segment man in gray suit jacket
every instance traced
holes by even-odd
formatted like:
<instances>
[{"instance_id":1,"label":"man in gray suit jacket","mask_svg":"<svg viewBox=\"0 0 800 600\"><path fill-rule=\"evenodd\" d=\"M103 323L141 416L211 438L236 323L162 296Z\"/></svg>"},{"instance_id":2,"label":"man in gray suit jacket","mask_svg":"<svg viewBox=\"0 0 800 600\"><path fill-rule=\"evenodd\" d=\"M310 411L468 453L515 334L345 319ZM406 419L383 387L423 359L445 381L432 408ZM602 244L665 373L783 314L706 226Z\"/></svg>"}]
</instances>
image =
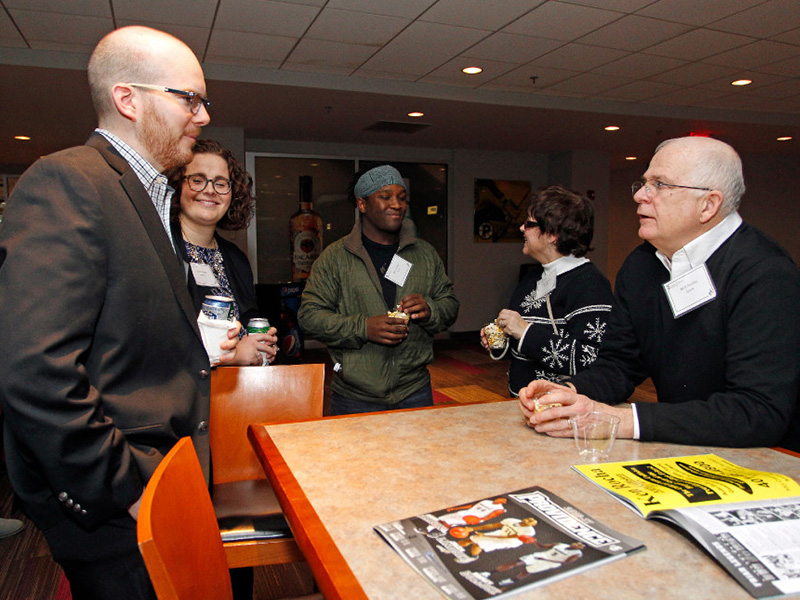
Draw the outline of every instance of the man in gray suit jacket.
<instances>
[{"instance_id":1,"label":"man in gray suit jacket","mask_svg":"<svg viewBox=\"0 0 800 600\"><path fill-rule=\"evenodd\" d=\"M187 287L185 272L168 235L169 189L162 170L189 162L196 137L210 120L203 71L192 51L175 37L144 27L129 27L110 32L96 47L89 62L88 75L99 126L84 146L68 149L39 160L23 175L10 198L0 232L0 397L5 418L4 439L10 480L27 514L44 533L55 560L65 569L75 599L154 598L137 546L135 521L144 487L159 462L180 437L191 436L207 474L209 465L208 423L210 366ZM222 345L234 349L233 338Z\"/></svg>"}]
</instances>

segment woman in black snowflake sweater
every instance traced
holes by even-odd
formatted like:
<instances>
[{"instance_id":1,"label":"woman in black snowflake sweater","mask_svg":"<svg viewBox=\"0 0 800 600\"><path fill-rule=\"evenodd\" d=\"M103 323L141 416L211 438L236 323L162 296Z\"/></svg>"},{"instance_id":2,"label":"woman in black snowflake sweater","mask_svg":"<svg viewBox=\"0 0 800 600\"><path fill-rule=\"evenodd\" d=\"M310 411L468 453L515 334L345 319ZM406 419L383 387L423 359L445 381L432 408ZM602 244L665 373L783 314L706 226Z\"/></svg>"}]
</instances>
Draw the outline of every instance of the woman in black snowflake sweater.
<instances>
[{"instance_id":1,"label":"woman in black snowflake sweater","mask_svg":"<svg viewBox=\"0 0 800 600\"><path fill-rule=\"evenodd\" d=\"M528 203L528 220L519 228L524 236L523 253L541 263L527 274L512 294L508 308L500 311L495 323L509 336L507 346L498 352L490 350L494 358L501 359L510 348L509 391L516 397L521 387L536 379L547 379L558 382L563 381L594 362L607 326L613 295L607 278L586 258L593 235L594 213L591 201L561 186L550 186L535 192ZM487 338L482 328L481 341L484 348L489 349Z\"/></svg>"}]
</instances>

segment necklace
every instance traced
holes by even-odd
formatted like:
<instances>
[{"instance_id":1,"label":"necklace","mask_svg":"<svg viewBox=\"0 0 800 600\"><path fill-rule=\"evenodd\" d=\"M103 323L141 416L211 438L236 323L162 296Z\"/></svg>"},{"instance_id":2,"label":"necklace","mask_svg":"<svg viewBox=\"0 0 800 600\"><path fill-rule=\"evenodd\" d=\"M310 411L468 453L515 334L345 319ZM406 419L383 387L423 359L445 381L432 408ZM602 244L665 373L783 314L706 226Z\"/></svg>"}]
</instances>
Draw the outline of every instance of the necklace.
<instances>
[{"instance_id":1,"label":"necklace","mask_svg":"<svg viewBox=\"0 0 800 600\"><path fill-rule=\"evenodd\" d=\"M196 247L204 248L217 249L218 245L215 237L213 233L209 242L203 244L199 244L191 240L186 234L181 223L181 231L183 239L190 244Z\"/></svg>"}]
</instances>

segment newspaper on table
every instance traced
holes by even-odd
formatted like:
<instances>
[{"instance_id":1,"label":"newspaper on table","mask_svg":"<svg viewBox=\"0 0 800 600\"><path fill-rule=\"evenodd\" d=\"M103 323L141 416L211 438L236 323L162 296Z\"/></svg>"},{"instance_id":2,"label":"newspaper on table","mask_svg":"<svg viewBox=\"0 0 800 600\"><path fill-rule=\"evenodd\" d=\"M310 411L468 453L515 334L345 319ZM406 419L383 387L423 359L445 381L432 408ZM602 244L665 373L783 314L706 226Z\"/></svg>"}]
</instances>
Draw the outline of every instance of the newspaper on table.
<instances>
[{"instance_id":1,"label":"newspaper on table","mask_svg":"<svg viewBox=\"0 0 800 600\"><path fill-rule=\"evenodd\" d=\"M644 544L599 523L556 495L541 487L532 487L377 526L373 529L415 570L446 597L455 600L477 600L493 597L500 598L572 575L584 570L624 557L630 553L644 548Z\"/></svg>"},{"instance_id":2,"label":"newspaper on table","mask_svg":"<svg viewBox=\"0 0 800 600\"><path fill-rule=\"evenodd\" d=\"M800 593L800 486L791 478L781 474L747 469L712 454L669 458L580 465L572 467L585 477L611 494L642 517L670 521L692 535L752 596L759 598Z\"/></svg>"}]
</instances>

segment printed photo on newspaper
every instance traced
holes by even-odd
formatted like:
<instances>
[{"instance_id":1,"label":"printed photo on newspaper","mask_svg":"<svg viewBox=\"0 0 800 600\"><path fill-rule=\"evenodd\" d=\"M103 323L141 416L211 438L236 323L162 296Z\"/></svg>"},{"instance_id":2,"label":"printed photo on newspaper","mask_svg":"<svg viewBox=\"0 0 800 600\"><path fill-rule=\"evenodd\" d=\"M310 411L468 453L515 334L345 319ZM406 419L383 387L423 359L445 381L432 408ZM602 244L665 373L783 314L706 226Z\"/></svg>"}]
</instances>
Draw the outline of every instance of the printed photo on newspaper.
<instances>
[{"instance_id":1,"label":"printed photo on newspaper","mask_svg":"<svg viewBox=\"0 0 800 600\"><path fill-rule=\"evenodd\" d=\"M747 469L711 454L574 466L575 470L613 495L624 504L645 518L666 520L679 526L692 536L753 596L759 598L800 593L800 486L791 478L781 474Z\"/></svg>"},{"instance_id":2,"label":"printed photo on newspaper","mask_svg":"<svg viewBox=\"0 0 800 600\"><path fill-rule=\"evenodd\" d=\"M556 495L541 487L531 487L377 526L373 529L418 573L426 579L446 597L455 600L476 600L493 597L499 598L566 577L645 548L644 544L599 523Z\"/></svg>"}]
</instances>

